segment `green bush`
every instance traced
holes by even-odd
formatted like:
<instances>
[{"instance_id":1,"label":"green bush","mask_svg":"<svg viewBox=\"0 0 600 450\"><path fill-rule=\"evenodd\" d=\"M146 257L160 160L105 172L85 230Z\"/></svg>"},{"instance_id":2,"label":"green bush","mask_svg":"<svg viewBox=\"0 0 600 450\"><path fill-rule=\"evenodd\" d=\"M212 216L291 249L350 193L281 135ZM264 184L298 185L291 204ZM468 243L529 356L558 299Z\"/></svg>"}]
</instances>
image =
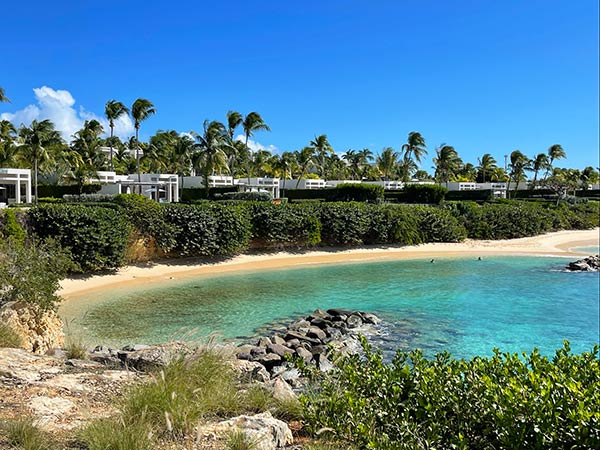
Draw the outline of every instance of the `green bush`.
<instances>
[{"instance_id":1,"label":"green bush","mask_svg":"<svg viewBox=\"0 0 600 450\"><path fill-rule=\"evenodd\" d=\"M19 348L23 346L23 341L19 334L11 327L4 323L0 323L0 348Z\"/></svg>"},{"instance_id":2,"label":"green bush","mask_svg":"<svg viewBox=\"0 0 600 450\"><path fill-rule=\"evenodd\" d=\"M26 233L19 223L16 215L15 211L7 208L4 212L4 221L2 233L5 238L19 243L23 243L26 237Z\"/></svg>"},{"instance_id":3,"label":"green bush","mask_svg":"<svg viewBox=\"0 0 600 450\"><path fill-rule=\"evenodd\" d=\"M81 205L57 205L40 206L31 210L29 216L32 228L35 234L42 238L52 238L57 240L64 249L68 250L77 270L84 271L111 269L119 267L123 261L131 228L130 224L120 211L109 208L99 207L89 207Z\"/></svg>"},{"instance_id":4,"label":"green bush","mask_svg":"<svg viewBox=\"0 0 600 450\"><path fill-rule=\"evenodd\" d=\"M347 201L345 202L351 201L377 203L383 201L384 197L384 190L383 186L373 184L351 183L343 183L332 189L332 196L331 201Z\"/></svg>"},{"instance_id":5,"label":"green bush","mask_svg":"<svg viewBox=\"0 0 600 450\"><path fill-rule=\"evenodd\" d=\"M418 227L421 234L423 242L459 242L463 240L467 237L467 231L463 225L454 217L450 211L439 208L425 207L416 207L416 211L419 223Z\"/></svg>"},{"instance_id":6,"label":"green bush","mask_svg":"<svg viewBox=\"0 0 600 450\"><path fill-rule=\"evenodd\" d=\"M444 199L448 191L445 187L433 184L431 185L426 185L408 184L404 186L403 191L404 195L402 200L407 203L432 204L440 204Z\"/></svg>"},{"instance_id":7,"label":"green bush","mask_svg":"<svg viewBox=\"0 0 600 450\"><path fill-rule=\"evenodd\" d=\"M164 212L165 221L171 228L173 243L171 251L176 254L186 256L204 256L227 255L246 249L249 242L251 231L250 220L247 209L240 205L207 203L199 205L164 205Z\"/></svg>"},{"instance_id":8,"label":"green bush","mask_svg":"<svg viewBox=\"0 0 600 450\"><path fill-rule=\"evenodd\" d=\"M365 235L368 233L371 222L369 215L370 209L372 205L354 202L342 202L338 203L323 203L318 208L319 220L322 226L321 233L322 244L336 246L359 245L363 244Z\"/></svg>"},{"instance_id":9,"label":"green bush","mask_svg":"<svg viewBox=\"0 0 600 450\"><path fill-rule=\"evenodd\" d=\"M37 425L34 422L33 418L29 417L20 417L22 418L7 420L3 421L0 426L0 435L5 439L0 439L0 445L4 440L10 449L36 450L51 450L58 447L52 442L51 437Z\"/></svg>"},{"instance_id":10,"label":"green bush","mask_svg":"<svg viewBox=\"0 0 600 450\"><path fill-rule=\"evenodd\" d=\"M59 282L71 267L70 258L52 241L42 243L33 241L23 244L3 240L0 244L0 306L9 302L15 302L33 305L38 312L55 308L60 300L56 293L60 287Z\"/></svg>"},{"instance_id":11,"label":"green bush","mask_svg":"<svg viewBox=\"0 0 600 450\"><path fill-rule=\"evenodd\" d=\"M422 243L423 239L419 229L419 221L415 209L411 207L396 205L374 205L369 207L369 216L370 224L364 239L364 244L391 244L414 245Z\"/></svg>"},{"instance_id":12,"label":"green bush","mask_svg":"<svg viewBox=\"0 0 600 450\"><path fill-rule=\"evenodd\" d=\"M219 195L215 195L215 199L230 200L247 201L251 201L268 202L272 201L272 196L267 192L229 192Z\"/></svg>"},{"instance_id":13,"label":"green bush","mask_svg":"<svg viewBox=\"0 0 600 450\"><path fill-rule=\"evenodd\" d=\"M313 246L319 243L321 239L321 224L316 216L314 208L307 206L284 204L278 205L263 203L254 203L250 209L250 213L252 225L252 235L254 240L266 247L307 246Z\"/></svg>"},{"instance_id":14,"label":"green bush","mask_svg":"<svg viewBox=\"0 0 600 450\"><path fill-rule=\"evenodd\" d=\"M489 201L493 199L493 192L490 188L486 190L476 190L454 191L448 191L445 196L445 199L449 201Z\"/></svg>"},{"instance_id":15,"label":"green bush","mask_svg":"<svg viewBox=\"0 0 600 450\"><path fill-rule=\"evenodd\" d=\"M210 188L207 198L207 193L205 187L193 188L181 188L181 202L188 202L196 200L204 200L213 199L225 193L232 192L238 192L238 186L231 186L227 187L214 187Z\"/></svg>"},{"instance_id":16,"label":"green bush","mask_svg":"<svg viewBox=\"0 0 600 450\"><path fill-rule=\"evenodd\" d=\"M38 197L48 197L62 199L64 195L80 195L80 189L78 185L48 185L40 184L38 187ZM101 188L101 184L91 184L87 185L82 185L82 194L93 194L98 192Z\"/></svg>"},{"instance_id":17,"label":"green bush","mask_svg":"<svg viewBox=\"0 0 600 450\"><path fill-rule=\"evenodd\" d=\"M550 360L535 350L529 355L503 354L496 350L491 358L476 357L469 361L452 359L448 353L439 354L432 360L425 359L419 351L408 353L398 352L390 364L384 364L381 353L375 352L363 340L364 354L341 357L336 362L336 369L326 375L312 373L313 389L301 398L308 427L313 431L331 429L338 438L347 440L361 448L404 449L454 448L459 449L583 449L600 448L600 364L598 345L590 353L570 354L568 343Z\"/></svg>"}]
</instances>

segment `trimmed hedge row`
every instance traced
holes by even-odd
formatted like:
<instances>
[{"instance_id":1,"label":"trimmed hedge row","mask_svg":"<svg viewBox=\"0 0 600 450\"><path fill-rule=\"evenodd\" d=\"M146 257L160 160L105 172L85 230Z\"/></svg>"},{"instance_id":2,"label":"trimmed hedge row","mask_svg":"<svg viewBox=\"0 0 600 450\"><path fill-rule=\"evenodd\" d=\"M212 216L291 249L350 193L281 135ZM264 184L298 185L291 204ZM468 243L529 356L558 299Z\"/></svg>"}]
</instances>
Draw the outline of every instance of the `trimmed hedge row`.
<instances>
[{"instance_id":1,"label":"trimmed hedge row","mask_svg":"<svg viewBox=\"0 0 600 450\"><path fill-rule=\"evenodd\" d=\"M600 202L593 202L570 206L515 202L480 205L474 202L448 203L441 207L409 205L371 204L356 202L332 202L316 204L286 204L276 205L266 202L206 202L194 205L172 204L162 205L135 195L120 195L113 204L77 205L56 204L34 208L29 212L32 231L42 237L54 237L69 251L81 270L87 271L118 267L122 263L128 242L132 237L154 239L162 250L173 257L230 255L251 248L311 247L316 245L331 246L349 246L375 244L411 245L427 242L458 242L465 238L502 239L530 236L557 229L580 229L598 226Z\"/></svg>"},{"instance_id":2,"label":"trimmed hedge row","mask_svg":"<svg viewBox=\"0 0 600 450\"><path fill-rule=\"evenodd\" d=\"M319 189L285 189L285 195L292 203L296 200L313 200L318 199L330 202L349 202L354 201L376 203L383 201L384 197L384 190L382 186L372 184L356 183L343 183L333 188Z\"/></svg>"},{"instance_id":3,"label":"trimmed hedge row","mask_svg":"<svg viewBox=\"0 0 600 450\"><path fill-rule=\"evenodd\" d=\"M64 195L80 195L80 187L76 185L46 185L40 184L38 187L38 197L58 198L62 199ZM82 185L82 194L93 194L98 192L101 188L101 184L91 184L87 185Z\"/></svg>"},{"instance_id":4,"label":"trimmed hedge row","mask_svg":"<svg viewBox=\"0 0 600 450\"><path fill-rule=\"evenodd\" d=\"M214 199L214 198L229 192L238 192L238 186L231 186L227 187L213 187L209 189L208 198L205 187L195 188L181 188L181 202L188 202L196 200L203 200Z\"/></svg>"}]
</instances>

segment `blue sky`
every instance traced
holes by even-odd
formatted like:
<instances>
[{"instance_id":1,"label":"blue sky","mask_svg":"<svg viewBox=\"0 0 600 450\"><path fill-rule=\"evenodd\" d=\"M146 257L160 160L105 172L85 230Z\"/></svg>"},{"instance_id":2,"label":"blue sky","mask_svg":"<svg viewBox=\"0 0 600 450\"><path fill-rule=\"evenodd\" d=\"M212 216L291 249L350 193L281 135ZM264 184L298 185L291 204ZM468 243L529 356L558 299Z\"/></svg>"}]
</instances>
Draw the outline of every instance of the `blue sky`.
<instances>
[{"instance_id":1,"label":"blue sky","mask_svg":"<svg viewBox=\"0 0 600 450\"><path fill-rule=\"evenodd\" d=\"M157 1L95 1L14 2L3 6L0 52L0 83L13 104L0 104L0 112L17 122L50 116L68 130L89 117L102 116L105 101L113 98L130 104L138 97L148 98L156 104L157 114L141 126L144 137L159 129L200 130L204 119L224 120L227 110L259 111L273 132L256 134L255 141L277 151L301 149L316 135L325 133L337 152L367 147L376 153L387 145L398 149L412 130L420 131L426 139L429 155L422 168L429 170L435 147L444 142L454 146L465 161L476 163L477 156L491 152L501 164L504 155L518 148L531 157L558 142L563 145L569 158L558 165L575 167L598 166L599 131L598 0L528 0L300 1L161 2ZM132 126L125 122L119 125L121 134L128 134Z\"/></svg>"}]
</instances>

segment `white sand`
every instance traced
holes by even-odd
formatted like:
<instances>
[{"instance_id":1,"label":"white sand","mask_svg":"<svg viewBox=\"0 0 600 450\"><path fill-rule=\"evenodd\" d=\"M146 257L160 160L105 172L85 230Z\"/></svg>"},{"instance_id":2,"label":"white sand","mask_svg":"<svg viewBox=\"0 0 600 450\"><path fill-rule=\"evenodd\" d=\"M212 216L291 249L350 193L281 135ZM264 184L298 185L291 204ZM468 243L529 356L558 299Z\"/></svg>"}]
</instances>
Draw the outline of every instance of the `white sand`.
<instances>
[{"instance_id":1,"label":"white sand","mask_svg":"<svg viewBox=\"0 0 600 450\"><path fill-rule=\"evenodd\" d=\"M74 300L92 292L103 291L126 286L173 283L177 280L201 275L220 274L241 271L251 271L275 269L306 265L418 258L429 258L449 256L467 256L480 257L496 255L579 256L583 255L570 250L574 247L599 245L600 239L600 228L592 230L562 231L533 237L509 240L470 240L460 243L433 243L414 246L364 247L352 249L324 249L294 253L287 252L248 254L240 255L220 262L208 262L197 259L169 260L143 265L130 266L119 269L115 274L70 278L62 281L59 295L68 300Z\"/></svg>"}]
</instances>

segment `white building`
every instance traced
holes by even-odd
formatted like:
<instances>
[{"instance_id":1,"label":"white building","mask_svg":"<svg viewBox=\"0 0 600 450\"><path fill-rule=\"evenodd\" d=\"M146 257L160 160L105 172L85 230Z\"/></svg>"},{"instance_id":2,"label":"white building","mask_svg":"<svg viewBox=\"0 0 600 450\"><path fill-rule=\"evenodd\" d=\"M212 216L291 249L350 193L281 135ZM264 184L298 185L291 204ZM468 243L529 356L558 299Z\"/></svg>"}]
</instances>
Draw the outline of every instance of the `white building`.
<instances>
[{"instance_id":1,"label":"white building","mask_svg":"<svg viewBox=\"0 0 600 450\"><path fill-rule=\"evenodd\" d=\"M242 180L238 179L234 179L230 176L220 175L211 175L207 178L209 179L209 187L226 187L237 186ZM203 176L186 176L181 178L181 185L185 188L201 188L205 187L204 178Z\"/></svg>"},{"instance_id":2,"label":"white building","mask_svg":"<svg viewBox=\"0 0 600 450\"><path fill-rule=\"evenodd\" d=\"M244 178L237 180L240 187L244 192L267 192L271 195L273 199L280 199L280 178L271 178L259 177L257 178Z\"/></svg>"},{"instance_id":3,"label":"white building","mask_svg":"<svg viewBox=\"0 0 600 450\"><path fill-rule=\"evenodd\" d=\"M31 169L0 168L0 207L13 203L32 203L31 173Z\"/></svg>"},{"instance_id":4,"label":"white building","mask_svg":"<svg viewBox=\"0 0 600 450\"><path fill-rule=\"evenodd\" d=\"M117 175L113 172L104 171L98 173L96 182L103 184L99 193L110 195L134 193L139 194L161 203L168 202L179 202L179 180L177 175L173 174L141 174L138 181L138 174L124 175Z\"/></svg>"},{"instance_id":5,"label":"white building","mask_svg":"<svg viewBox=\"0 0 600 450\"><path fill-rule=\"evenodd\" d=\"M326 181L322 179L299 179L301 180L293 179L284 179L280 181L280 189L323 189L327 187Z\"/></svg>"}]
</instances>

